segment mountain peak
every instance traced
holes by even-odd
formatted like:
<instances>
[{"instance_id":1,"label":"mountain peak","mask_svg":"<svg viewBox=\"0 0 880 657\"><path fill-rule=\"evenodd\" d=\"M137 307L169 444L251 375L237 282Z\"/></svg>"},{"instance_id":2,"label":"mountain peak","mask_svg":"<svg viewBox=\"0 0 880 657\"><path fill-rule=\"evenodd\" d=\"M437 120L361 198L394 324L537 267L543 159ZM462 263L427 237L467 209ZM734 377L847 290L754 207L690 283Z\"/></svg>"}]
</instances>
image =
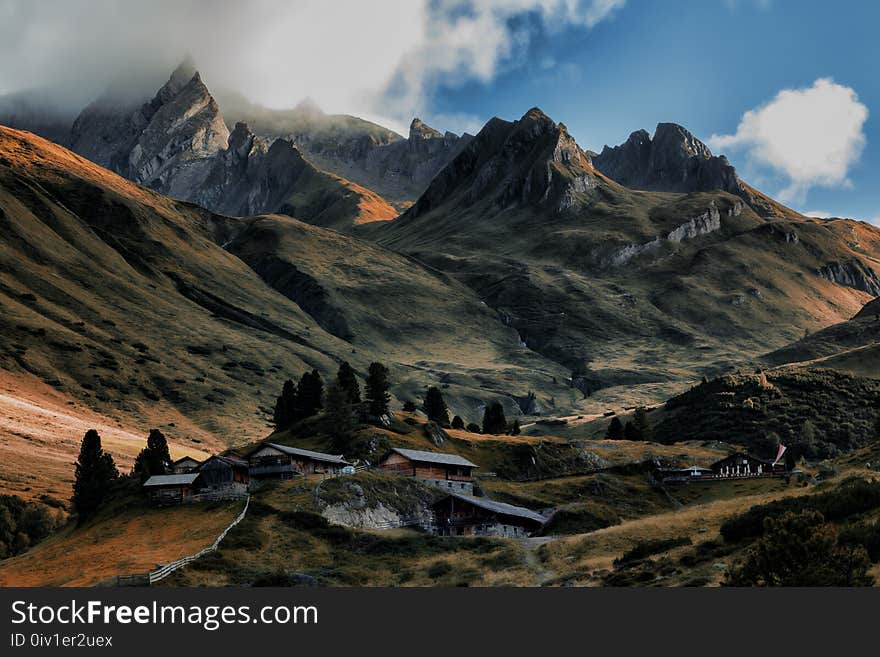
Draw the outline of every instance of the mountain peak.
<instances>
[{"instance_id":1,"label":"mountain peak","mask_svg":"<svg viewBox=\"0 0 880 657\"><path fill-rule=\"evenodd\" d=\"M644 130L637 130L621 145L613 147L605 146L600 154L593 158L593 164L597 170L624 186L640 190L684 193L702 191L722 190L737 194L741 193L741 184L734 169L725 158L713 156L709 148L684 127L674 123L658 123L653 138Z\"/></svg>"},{"instance_id":2,"label":"mountain peak","mask_svg":"<svg viewBox=\"0 0 880 657\"><path fill-rule=\"evenodd\" d=\"M411 123L409 131L409 140L420 139L427 139L444 138L443 134L424 123L418 118L414 118Z\"/></svg>"}]
</instances>

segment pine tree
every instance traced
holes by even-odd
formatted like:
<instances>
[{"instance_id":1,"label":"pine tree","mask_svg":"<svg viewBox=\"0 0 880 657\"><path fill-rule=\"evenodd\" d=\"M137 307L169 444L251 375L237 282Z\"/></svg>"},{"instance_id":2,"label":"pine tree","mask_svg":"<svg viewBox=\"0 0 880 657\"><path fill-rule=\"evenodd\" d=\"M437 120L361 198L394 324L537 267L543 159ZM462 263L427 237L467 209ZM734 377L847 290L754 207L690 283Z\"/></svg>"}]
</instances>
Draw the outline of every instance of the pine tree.
<instances>
[{"instance_id":1,"label":"pine tree","mask_svg":"<svg viewBox=\"0 0 880 657\"><path fill-rule=\"evenodd\" d=\"M281 395L277 399L273 418L276 431L281 431L287 429L293 424L296 418L296 401L297 393L296 386L292 380L288 380L284 383Z\"/></svg>"},{"instance_id":2,"label":"pine tree","mask_svg":"<svg viewBox=\"0 0 880 657\"><path fill-rule=\"evenodd\" d=\"M640 407L635 410L632 423L635 431L636 439L643 441L650 441L653 435L653 431L647 414L647 410L643 407Z\"/></svg>"},{"instance_id":3,"label":"pine tree","mask_svg":"<svg viewBox=\"0 0 880 657\"><path fill-rule=\"evenodd\" d=\"M331 445L333 450L340 452L344 452L351 440L355 429L355 424L353 414L353 405L350 401L349 392L336 381L327 388L325 414L330 422Z\"/></svg>"},{"instance_id":4,"label":"pine tree","mask_svg":"<svg viewBox=\"0 0 880 657\"><path fill-rule=\"evenodd\" d=\"M510 431L510 435L515 436L520 435L521 429L518 419L514 419L514 421Z\"/></svg>"},{"instance_id":5,"label":"pine tree","mask_svg":"<svg viewBox=\"0 0 880 657\"><path fill-rule=\"evenodd\" d=\"M316 369L312 371L304 373L297 388L296 405L295 403L297 419L301 419L311 417L317 414L323 407L323 383L320 374Z\"/></svg>"},{"instance_id":6,"label":"pine tree","mask_svg":"<svg viewBox=\"0 0 880 657\"><path fill-rule=\"evenodd\" d=\"M389 387L389 371L385 366L377 362L370 364L366 381L366 396L369 403L368 409L370 416L379 417L388 413L388 406L390 402Z\"/></svg>"},{"instance_id":7,"label":"pine tree","mask_svg":"<svg viewBox=\"0 0 880 657\"><path fill-rule=\"evenodd\" d=\"M635 441L640 439L637 430L634 425L632 421L627 421L624 427L624 439L630 441Z\"/></svg>"},{"instance_id":8,"label":"pine tree","mask_svg":"<svg viewBox=\"0 0 880 657\"><path fill-rule=\"evenodd\" d=\"M610 422L607 430L606 439L611 440L620 440L624 439L624 428L620 419L615 415Z\"/></svg>"},{"instance_id":9,"label":"pine tree","mask_svg":"<svg viewBox=\"0 0 880 657\"><path fill-rule=\"evenodd\" d=\"M465 430L465 424L463 420L460 416L457 415L453 417L451 424L451 428L457 430Z\"/></svg>"},{"instance_id":10,"label":"pine tree","mask_svg":"<svg viewBox=\"0 0 880 657\"><path fill-rule=\"evenodd\" d=\"M429 420L436 422L442 426L449 426L449 416L447 406L441 392L437 387L432 386L428 388L425 399L425 411Z\"/></svg>"},{"instance_id":11,"label":"pine tree","mask_svg":"<svg viewBox=\"0 0 880 657\"><path fill-rule=\"evenodd\" d=\"M507 432L507 424L502 404L499 402L493 402L485 409L483 420L483 433L497 435L503 434Z\"/></svg>"},{"instance_id":12,"label":"pine tree","mask_svg":"<svg viewBox=\"0 0 880 657\"><path fill-rule=\"evenodd\" d=\"M90 516L98 509L106 497L110 485L119 475L111 455L103 452L100 435L94 429L87 431L82 441L81 447L75 470L75 479L73 490L72 505L81 521Z\"/></svg>"},{"instance_id":13,"label":"pine tree","mask_svg":"<svg viewBox=\"0 0 880 657\"><path fill-rule=\"evenodd\" d=\"M350 364L346 361L341 364L338 370L336 381L337 384L346 394L347 399L349 404L359 404L361 401L361 394L359 385L354 371Z\"/></svg>"},{"instance_id":14,"label":"pine tree","mask_svg":"<svg viewBox=\"0 0 880 657\"><path fill-rule=\"evenodd\" d=\"M159 429L152 429L149 434L146 447L137 456L133 469L133 474L138 475L142 483L154 475L164 475L169 473L172 464L166 438Z\"/></svg>"}]
</instances>

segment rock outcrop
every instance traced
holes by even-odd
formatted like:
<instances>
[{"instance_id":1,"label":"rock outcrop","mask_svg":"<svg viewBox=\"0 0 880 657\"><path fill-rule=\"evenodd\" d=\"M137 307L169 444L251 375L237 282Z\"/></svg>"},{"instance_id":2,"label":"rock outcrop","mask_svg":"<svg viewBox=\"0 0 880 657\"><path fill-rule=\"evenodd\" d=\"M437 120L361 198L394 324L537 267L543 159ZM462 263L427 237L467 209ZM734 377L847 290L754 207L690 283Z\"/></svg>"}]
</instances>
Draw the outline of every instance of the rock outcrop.
<instances>
[{"instance_id":1,"label":"rock outcrop","mask_svg":"<svg viewBox=\"0 0 880 657\"><path fill-rule=\"evenodd\" d=\"M880 278L875 271L856 259L845 262L830 263L818 269L817 274L832 282L865 292L874 296L880 296Z\"/></svg>"}]
</instances>

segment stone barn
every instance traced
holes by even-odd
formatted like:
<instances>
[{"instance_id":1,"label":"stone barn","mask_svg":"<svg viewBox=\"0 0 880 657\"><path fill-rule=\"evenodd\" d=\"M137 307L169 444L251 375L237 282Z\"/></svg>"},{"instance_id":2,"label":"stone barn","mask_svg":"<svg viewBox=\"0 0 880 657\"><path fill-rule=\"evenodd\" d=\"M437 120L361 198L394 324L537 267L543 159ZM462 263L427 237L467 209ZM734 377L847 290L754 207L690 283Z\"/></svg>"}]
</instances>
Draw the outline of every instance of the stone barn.
<instances>
[{"instance_id":1,"label":"stone barn","mask_svg":"<svg viewBox=\"0 0 880 657\"><path fill-rule=\"evenodd\" d=\"M453 492L432 505L436 521L437 534L452 536L492 536L517 538L529 536L538 531L546 524L547 518L538 513L525 508L470 495Z\"/></svg>"}]
</instances>

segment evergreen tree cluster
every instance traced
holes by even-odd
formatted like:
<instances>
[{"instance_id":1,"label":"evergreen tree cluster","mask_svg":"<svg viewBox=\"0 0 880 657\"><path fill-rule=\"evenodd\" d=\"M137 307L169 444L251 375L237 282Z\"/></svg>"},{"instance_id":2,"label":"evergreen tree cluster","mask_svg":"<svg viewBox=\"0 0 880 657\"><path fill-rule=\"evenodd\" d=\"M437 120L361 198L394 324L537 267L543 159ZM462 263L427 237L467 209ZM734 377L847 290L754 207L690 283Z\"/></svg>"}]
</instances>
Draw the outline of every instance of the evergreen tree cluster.
<instances>
[{"instance_id":1,"label":"evergreen tree cluster","mask_svg":"<svg viewBox=\"0 0 880 657\"><path fill-rule=\"evenodd\" d=\"M318 414L324 408L324 385L320 374L316 369L303 374L298 384L289 379L284 383L281 394L277 399L273 417L276 431L286 430L299 421ZM346 380L346 395L359 394L356 379L353 379L353 393L351 380Z\"/></svg>"},{"instance_id":2,"label":"evergreen tree cluster","mask_svg":"<svg viewBox=\"0 0 880 657\"><path fill-rule=\"evenodd\" d=\"M133 475L138 476L142 484L153 475L164 475L170 473L172 462L166 438L160 430L152 429L149 433L146 446L137 456L133 469Z\"/></svg>"}]
</instances>

